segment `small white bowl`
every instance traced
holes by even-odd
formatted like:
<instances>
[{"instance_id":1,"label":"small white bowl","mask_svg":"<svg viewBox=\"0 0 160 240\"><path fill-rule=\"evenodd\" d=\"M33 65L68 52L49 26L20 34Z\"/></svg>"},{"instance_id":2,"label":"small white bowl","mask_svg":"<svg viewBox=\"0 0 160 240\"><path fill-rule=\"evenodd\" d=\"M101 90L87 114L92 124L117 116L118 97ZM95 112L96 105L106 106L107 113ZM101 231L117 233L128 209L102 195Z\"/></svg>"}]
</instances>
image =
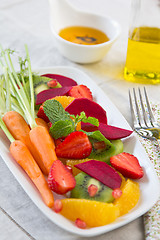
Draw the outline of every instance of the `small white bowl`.
<instances>
[{"instance_id":1,"label":"small white bowl","mask_svg":"<svg viewBox=\"0 0 160 240\"><path fill-rule=\"evenodd\" d=\"M119 35L120 33L120 25L114 20L108 17L87 12L76 10L78 9L72 7L66 0L49 0L51 13L50 12L51 22L51 28L54 35L56 41L57 47L61 53L63 55L73 62L81 63L85 64L86 63L91 63L99 61L104 57L111 47ZM83 26L95 28L104 32L108 36L110 40L104 43L99 44L95 45L86 45L76 44L68 41L59 36L59 33L61 29L71 26Z\"/></svg>"}]
</instances>

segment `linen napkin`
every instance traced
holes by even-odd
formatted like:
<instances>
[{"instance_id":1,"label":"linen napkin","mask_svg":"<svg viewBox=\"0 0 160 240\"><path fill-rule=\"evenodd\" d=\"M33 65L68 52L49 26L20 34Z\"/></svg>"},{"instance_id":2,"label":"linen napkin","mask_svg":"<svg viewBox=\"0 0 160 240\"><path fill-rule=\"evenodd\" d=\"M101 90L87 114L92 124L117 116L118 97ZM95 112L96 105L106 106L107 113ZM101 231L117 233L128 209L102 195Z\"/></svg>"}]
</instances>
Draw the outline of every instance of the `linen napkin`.
<instances>
[{"instance_id":1,"label":"linen napkin","mask_svg":"<svg viewBox=\"0 0 160 240\"><path fill-rule=\"evenodd\" d=\"M159 199L155 205L144 215L143 219L144 219L145 239L148 240L160 240L160 197ZM156 172L159 179L160 181L160 147L157 142L158 141L151 141L147 139L143 138L138 135L139 139L141 143L145 149L147 154L148 154L149 158L154 166L154 168ZM151 105L154 117L155 117L156 121L160 123L160 104L154 104L152 103Z\"/></svg>"}]
</instances>

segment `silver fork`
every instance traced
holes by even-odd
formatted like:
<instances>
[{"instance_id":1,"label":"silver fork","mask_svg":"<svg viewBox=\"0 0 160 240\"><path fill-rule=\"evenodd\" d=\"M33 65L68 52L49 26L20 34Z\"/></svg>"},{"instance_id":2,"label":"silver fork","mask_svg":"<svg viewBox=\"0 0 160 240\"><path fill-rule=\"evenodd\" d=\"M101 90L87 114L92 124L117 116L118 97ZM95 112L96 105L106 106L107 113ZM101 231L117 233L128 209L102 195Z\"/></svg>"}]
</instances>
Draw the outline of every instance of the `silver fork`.
<instances>
[{"instance_id":1,"label":"silver fork","mask_svg":"<svg viewBox=\"0 0 160 240\"><path fill-rule=\"evenodd\" d=\"M141 136L145 138L147 138L151 140L157 140L160 147L160 125L156 122L152 112L145 87L144 86L144 91L145 101L143 100L142 95L140 88L138 88L139 97L137 97L136 92L134 87L133 90L132 95L130 89L129 91L129 98L131 114L133 127L133 130L139 134ZM140 104L137 103L139 103L140 101ZM139 98L139 102L138 101Z\"/></svg>"}]
</instances>

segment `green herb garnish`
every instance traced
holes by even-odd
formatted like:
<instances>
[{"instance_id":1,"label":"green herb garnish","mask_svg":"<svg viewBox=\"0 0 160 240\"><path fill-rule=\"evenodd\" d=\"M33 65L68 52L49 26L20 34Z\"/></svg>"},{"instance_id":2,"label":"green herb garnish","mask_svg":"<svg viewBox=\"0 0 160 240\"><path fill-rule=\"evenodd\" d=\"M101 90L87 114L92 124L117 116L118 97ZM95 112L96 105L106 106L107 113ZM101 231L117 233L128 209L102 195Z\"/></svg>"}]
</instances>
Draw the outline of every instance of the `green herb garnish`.
<instances>
[{"instance_id":1,"label":"green herb garnish","mask_svg":"<svg viewBox=\"0 0 160 240\"><path fill-rule=\"evenodd\" d=\"M64 137L71 133L71 132L76 131L77 124L80 122L90 123L96 126L100 126L99 125L98 119L97 119L93 117L88 117L87 119L85 112L81 112L80 115L71 115L67 112L66 112L61 104L57 100L53 99L52 100L48 100L44 102L43 108L44 112L49 119L52 124L52 126L50 129L50 134L51 134L53 138L58 139L56 138Z\"/></svg>"}]
</instances>

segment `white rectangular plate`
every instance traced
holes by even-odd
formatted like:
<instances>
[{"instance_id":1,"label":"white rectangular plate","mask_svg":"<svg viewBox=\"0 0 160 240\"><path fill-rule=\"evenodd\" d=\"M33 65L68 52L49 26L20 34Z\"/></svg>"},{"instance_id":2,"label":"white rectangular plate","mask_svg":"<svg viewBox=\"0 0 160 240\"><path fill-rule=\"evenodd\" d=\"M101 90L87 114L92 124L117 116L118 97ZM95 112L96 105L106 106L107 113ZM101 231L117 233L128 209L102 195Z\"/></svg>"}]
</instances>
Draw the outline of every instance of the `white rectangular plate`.
<instances>
[{"instance_id":1,"label":"white rectangular plate","mask_svg":"<svg viewBox=\"0 0 160 240\"><path fill-rule=\"evenodd\" d=\"M32 200L37 206L49 219L60 227L70 232L74 233L78 235L85 236L89 237L99 235L115 229L124 225L128 223L142 215L146 212L155 204L158 199L159 195L159 182L152 165L142 146L136 137L134 133L129 137L123 140L124 144L124 151L128 152L135 155L139 160L140 164L143 168L145 173L144 177L138 181L140 185L141 195L140 199L136 207L127 214L119 218L114 222L105 226L87 229L80 229L76 227L73 223L62 216L56 213L44 204L39 193L33 184L28 177L24 172L18 165L11 156L9 152L9 142L3 132L1 130L0 135L0 154L3 159L10 170L20 184ZM88 86L91 90L94 96L94 100L102 106L106 111L109 124L112 125L128 129L131 129L129 125L119 111L108 98L104 92L84 73L74 68L70 67L55 67L51 68L48 68L35 71L39 74L51 73L64 75L73 79L79 84L83 84ZM56 194L54 198L57 198Z\"/></svg>"}]
</instances>

